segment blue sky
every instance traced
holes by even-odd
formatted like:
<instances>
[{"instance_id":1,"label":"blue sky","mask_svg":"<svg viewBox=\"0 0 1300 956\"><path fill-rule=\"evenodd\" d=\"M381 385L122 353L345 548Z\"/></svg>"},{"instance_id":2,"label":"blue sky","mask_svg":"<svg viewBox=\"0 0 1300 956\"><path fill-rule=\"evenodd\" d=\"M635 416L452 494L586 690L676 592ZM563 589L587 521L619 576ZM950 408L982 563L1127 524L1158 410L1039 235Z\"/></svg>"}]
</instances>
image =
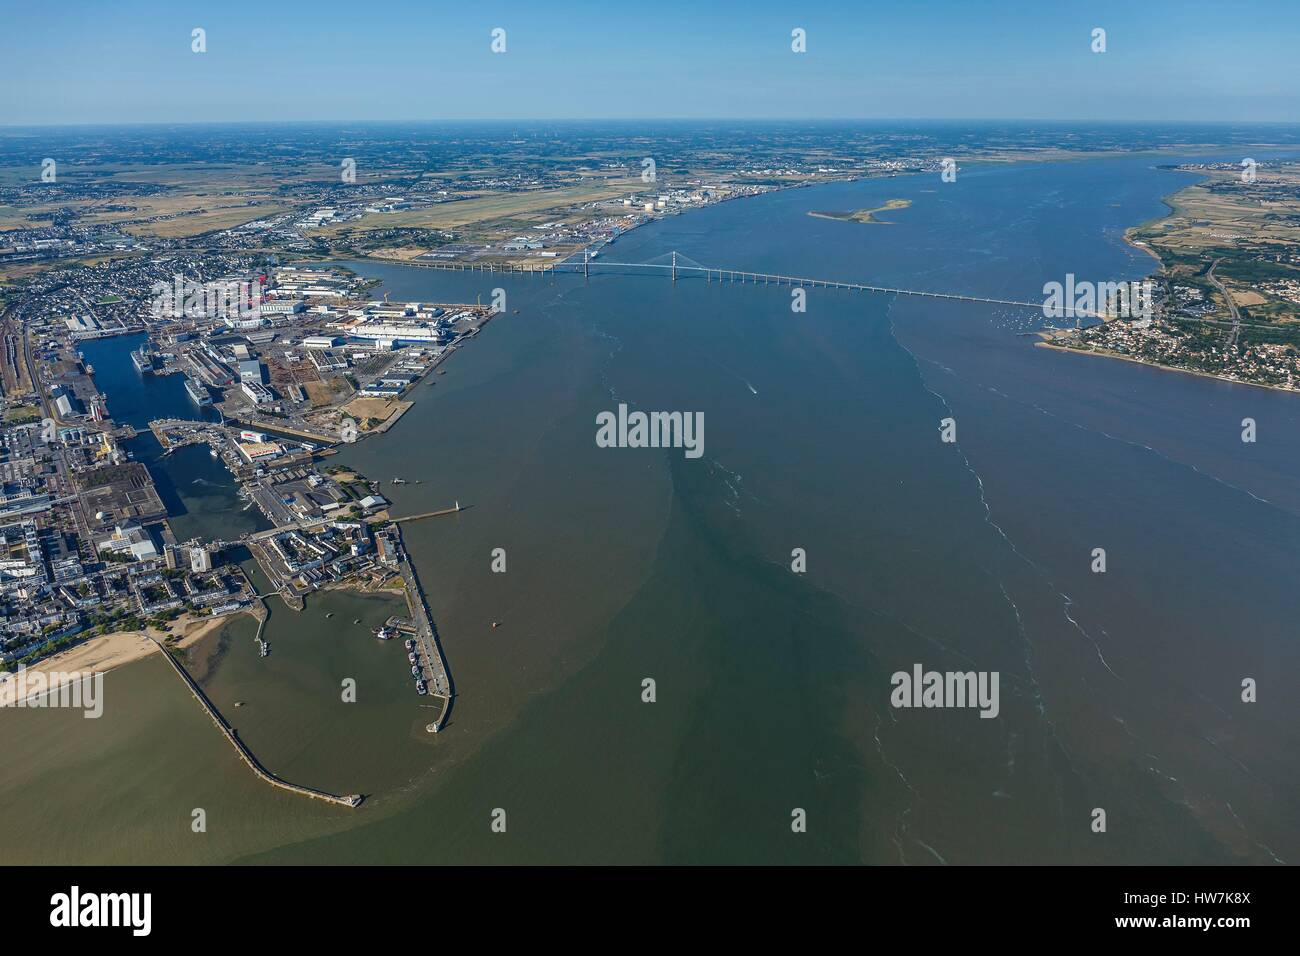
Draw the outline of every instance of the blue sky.
<instances>
[{"instance_id":1,"label":"blue sky","mask_svg":"<svg viewBox=\"0 0 1300 956\"><path fill-rule=\"evenodd\" d=\"M664 0L538 0L526 3L245 0L110 0L70 0L56 5L0 0L0 124L326 120L594 118L885 118L1300 121L1300 0L1237 3L1153 0L1089 3L1060 0L967 0L747 3ZM1107 30L1107 53L1095 55L1090 48L1093 27ZM796 26L807 31L807 53L792 53L790 35ZM206 29L207 53L191 53L191 29ZM505 28L507 53L492 54L490 32Z\"/></svg>"}]
</instances>

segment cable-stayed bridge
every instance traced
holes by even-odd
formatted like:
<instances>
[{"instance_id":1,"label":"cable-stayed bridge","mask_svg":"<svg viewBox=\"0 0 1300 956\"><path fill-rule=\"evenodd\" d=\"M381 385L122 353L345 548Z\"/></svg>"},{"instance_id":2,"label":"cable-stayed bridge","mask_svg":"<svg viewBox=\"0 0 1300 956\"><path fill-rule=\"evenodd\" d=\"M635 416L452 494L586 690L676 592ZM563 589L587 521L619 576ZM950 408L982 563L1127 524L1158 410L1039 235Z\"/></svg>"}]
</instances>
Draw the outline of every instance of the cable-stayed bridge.
<instances>
[{"instance_id":1,"label":"cable-stayed bridge","mask_svg":"<svg viewBox=\"0 0 1300 956\"><path fill-rule=\"evenodd\" d=\"M1043 302L998 299L964 294L888 287L846 281L755 272L703 265L674 250L648 262L636 263L608 260L582 252L582 258L572 257L550 265L534 266L520 266L511 264L434 262L407 261L402 264L423 268L457 271L526 275L581 274L589 278L592 273L615 274L622 271L633 274L661 274L674 281L686 277L701 277L710 282L835 289L983 303L1042 310Z\"/></svg>"}]
</instances>

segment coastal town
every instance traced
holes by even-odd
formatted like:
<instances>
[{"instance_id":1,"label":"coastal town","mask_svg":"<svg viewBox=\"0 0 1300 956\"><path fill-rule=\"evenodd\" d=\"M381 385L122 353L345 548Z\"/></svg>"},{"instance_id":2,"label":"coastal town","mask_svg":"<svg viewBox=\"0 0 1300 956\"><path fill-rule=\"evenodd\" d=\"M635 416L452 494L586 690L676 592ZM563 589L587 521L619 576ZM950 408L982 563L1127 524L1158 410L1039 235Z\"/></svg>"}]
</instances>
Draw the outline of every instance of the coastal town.
<instances>
[{"instance_id":1,"label":"coastal town","mask_svg":"<svg viewBox=\"0 0 1300 956\"><path fill-rule=\"evenodd\" d=\"M374 943L373 918L318 910L357 882L401 906L421 871L441 880L428 903L454 907L460 868L594 873L610 868L850 871L909 935L1047 939L1177 929L1232 941L1287 923L1273 885L1300 856L1293 627L1300 562L1300 93L1300 3L1142 3L708 4L134 3L6 4L0 24L0 505L0 863L21 875L5 921L11 939L248 943L249 910L270 908L295 939ZM556 913L559 895L514 894L509 912ZM959 883L936 922L929 872Z\"/></svg>"},{"instance_id":2,"label":"coastal town","mask_svg":"<svg viewBox=\"0 0 1300 956\"><path fill-rule=\"evenodd\" d=\"M589 163L537 162L533 145L504 148L495 141L451 155L430 175L424 155L365 146L331 169L321 156L279 166L269 189L260 152L235 139L225 149L237 161L173 181L155 175L158 150L186 155L185 142L153 143L144 129L134 144L78 136L73 162L43 164L39 178L0 181L0 449L0 672L48 668L67 657L119 662L162 648L191 692L255 774L277 787L351 807L362 801L287 783L262 766L187 669L188 648L227 621L245 615L256 621L256 653L273 655L269 599L300 613L312 594L331 589L402 597L407 608L370 632L376 641L402 641L414 698L432 702L427 731L446 726L455 690L429 605L402 536L402 524L460 513L458 500L423 514L393 515L382 483L331 461L340 448L393 429L414 405L417 387L435 384L446 361L505 309L501 302L395 302L339 259L363 269L367 260L490 273L550 273L595 259L630 230L697 208L778 189L940 168L938 158L889 155L847 162L777 146L738 150L683 139L670 166L602 143ZM216 534L180 533L171 462L205 453L256 521L241 517ZM124 394L140 387L160 398L156 409L120 411ZM91 648L106 641L123 650L106 658ZM122 164L106 176L99 169L111 154Z\"/></svg>"},{"instance_id":3,"label":"coastal town","mask_svg":"<svg viewBox=\"0 0 1300 956\"><path fill-rule=\"evenodd\" d=\"M254 195L238 219L213 230L208 207L143 217L160 189L136 182L64 181L4 187L6 196L33 208L19 227L0 231L3 313L0 533L0 661L29 664L91 636L149 627L176 634L176 622L262 611L262 598L232 553L248 554L289 608L320 587L388 588L401 577L400 546L380 483L328 465L337 448L393 428L414 405L413 391L498 314L492 302L395 302L370 295L375 282L325 260L342 256L482 271L541 271L595 258L630 229L701 206L780 188L943 168L937 156L888 156L850 165L824 155L737 159L728 171L691 162L669 171L612 161L540 172L504 159L497 174L444 176L395 187L391 168L325 188L317 180L286 183L276 209ZM1294 245L1260 240L1229 243L1214 228L1180 228L1178 216L1134 231L1131 241L1162 259L1152 315L1136 322L1118 319L1044 333L1044 344L1288 389L1300 384L1300 356L1287 334L1300 297L1289 271ZM178 540L148 467L131 450L147 434L165 457L191 445L205 446L270 529L228 540ZM121 336L136 336L130 359L135 375L182 382L188 407L136 424L116 421L82 347ZM1225 169L1201 169L1218 209L1275 199L1270 228L1292 228L1295 212L1278 224L1295 171L1284 165L1241 184ZM419 674L421 688L446 683L444 675ZM1269 273L1244 277L1248 263Z\"/></svg>"},{"instance_id":4,"label":"coastal town","mask_svg":"<svg viewBox=\"0 0 1300 956\"><path fill-rule=\"evenodd\" d=\"M456 693L430 608L401 532L408 523L460 513L459 500L420 514L394 515L384 484L421 483L421 476L368 477L334 459L342 448L393 429L446 370L444 364L506 309L489 284L470 301L394 301L363 274L369 262L512 276L584 273L632 230L706 206L780 190L911 173L949 176L956 162L934 150L880 144L874 156L847 162L838 148L801 151L750 144L742 154L695 142L671 164L611 158L538 166L526 151L495 156L496 169L485 172L464 156L430 176L409 161L373 154L345 159L339 173L324 167L284 171L274 191L248 170L214 189L201 175L179 190L130 178L88 176L76 167L46 184L0 184L0 203L27 210L21 219L0 219L0 415L0 668L40 665L97 637L144 636L167 654L182 679L254 772L276 786L352 807L362 801L288 784L263 767L185 668L186 647L240 614L256 620L256 652L273 655L268 599L300 613L314 594L331 589L400 597L407 608L369 631L376 641L401 640L413 698L435 702L427 731L444 728ZM1299 294L1277 247L1214 244L1188 252L1174 221L1135 230L1129 241L1160 259L1151 314L1045 331L1042 344L1289 389L1299 387L1300 363L1288 330ZM182 534L161 479L173 456L206 455L257 522L206 535ZM109 388L88 354L112 342L129 342L126 379ZM115 419L125 388L171 382L171 401ZM853 224L881 224L912 203L895 198L876 208L808 215ZM1212 170L1220 191L1241 202L1223 170ZM969 161L1000 162L1025 157L992 150ZM1244 264L1273 256L1271 271L1254 276ZM1282 304L1258 320L1263 302Z\"/></svg>"},{"instance_id":5,"label":"coastal town","mask_svg":"<svg viewBox=\"0 0 1300 956\"><path fill-rule=\"evenodd\" d=\"M1042 345L1122 359L1185 372L1208 375L1244 384L1288 390L1300 390L1300 349L1296 344L1259 341L1231 343L1224 329L1198 324L1154 319L1146 324L1114 319L1081 329L1044 334Z\"/></svg>"},{"instance_id":6,"label":"coastal town","mask_svg":"<svg viewBox=\"0 0 1300 956\"><path fill-rule=\"evenodd\" d=\"M1300 165L1287 161L1258 162L1249 159L1239 163L1184 163L1166 168L1204 177L1170 197L1171 214L1129 230L1128 241L1157 259L1153 315L1132 321L1118 318L1073 329L1059 329L1044 333L1043 346L1105 356L1252 385L1293 391L1300 388L1300 205L1296 199Z\"/></svg>"},{"instance_id":7,"label":"coastal town","mask_svg":"<svg viewBox=\"0 0 1300 956\"><path fill-rule=\"evenodd\" d=\"M484 172L469 153L448 159L437 175L409 175L412 159L370 152L344 161L333 184L322 182L319 169L283 172L274 194L247 182L218 203L202 182L181 189L128 177L90 177L77 165L46 181L0 185L0 200L29 210L21 220L0 222L2 434L0 660L30 663L91 635L239 613L257 613L261 600L238 562L222 557L243 547L288 606L297 608L312 589L345 584L380 590L396 574L394 539L381 531L390 517L380 482L334 472L327 463L338 447L393 428L414 404L413 391L495 316L498 306L487 302L395 302L369 294L375 283L332 263L338 257L486 271L536 271L593 259L631 229L702 206L777 189L949 168L936 151L879 143L872 157L849 162L834 148L801 152L753 143L741 154L690 141L671 164L602 155L600 143L584 165L535 163L530 148L502 151ZM1288 389L1300 383L1300 357L1289 333L1300 299L1293 276L1295 211L1287 204L1295 167L1266 164L1244 181L1234 168L1175 166L1208 176L1168 218L1134 230L1130 241L1161 259L1153 315L1137 322L1118 319L1044 333L1045 344ZM165 457L191 445L204 445L272 530L225 540L178 540L148 467L131 450L147 434ZM82 350L86 343L136 335L130 359L136 375L182 382L189 407L132 424L117 421ZM1261 205L1264 217L1249 241L1213 225Z\"/></svg>"},{"instance_id":8,"label":"coastal town","mask_svg":"<svg viewBox=\"0 0 1300 956\"><path fill-rule=\"evenodd\" d=\"M146 273L119 263L47 275L35 295L7 315L11 332L4 360L4 428L0 436L0 543L0 657L6 668L25 667L95 636L143 631L168 644L198 626L243 613L265 622L265 600L246 570L249 557L287 607L300 610L309 594L328 587L405 594L410 613L374 631L378 640L404 639L414 693L444 701L429 729L437 731L447 712L452 685L428 608L380 482L328 461L339 447L388 430L413 405L409 392L491 319L492 310L478 304L395 303L365 298L366 283L341 270L277 266L263 259L219 255L163 257ZM228 473L242 500L259 512L266 530L219 540L179 540L150 468L136 456L144 439L156 441L158 460L199 445ZM91 341L126 335L142 343L128 354L134 375L183 382L189 416L152 418L144 431L112 417L113 397L99 390L94 366L81 351ZM205 280L157 277L184 267ZM262 657L272 653L259 625L257 643Z\"/></svg>"},{"instance_id":9,"label":"coastal town","mask_svg":"<svg viewBox=\"0 0 1300 956\"><path fill-rule=\"evenodd\" d=\"M446 157L437 174L425 174L416 155L362 149L331 172L317 160L281 169L271 190L253 162L174 183L94 171L110 147L80 137L76 161L42 170L38 178L0 183L0 215L1 449L0 664L28 666L94 636L145 630L173 643L193 625L243 613L265 619L264 598L245 570L251 561L290 609L321 587L404 592L413 608L423 605L381 484L329 463L337 449L395 427L414 404L414 392L498 313L491 302L401 302L371 295L375 282L332 263L341 258L494 272L541 271L593 258L634 228L704 206L784 188L940 169L940 159L895 146L847 163L839 151L750 144L743 150L687 139L676 145L671 165L597 145L588 164L536 162L534 145L505 149L492 143L493 169L482 170L473 147ZM178 538L152 469L191 446L202 446L268 527L220 539ZM130 364L135 377L178 382L185 401L145 420L115 420L116 396L101 389L87 347L131 336ZM411 660L418 691L448 694L450 682L429 626L422 666ZM142 130L138 156L116 141L113 156L130 167L161 147Z\"/></svg>"}]
</instances>

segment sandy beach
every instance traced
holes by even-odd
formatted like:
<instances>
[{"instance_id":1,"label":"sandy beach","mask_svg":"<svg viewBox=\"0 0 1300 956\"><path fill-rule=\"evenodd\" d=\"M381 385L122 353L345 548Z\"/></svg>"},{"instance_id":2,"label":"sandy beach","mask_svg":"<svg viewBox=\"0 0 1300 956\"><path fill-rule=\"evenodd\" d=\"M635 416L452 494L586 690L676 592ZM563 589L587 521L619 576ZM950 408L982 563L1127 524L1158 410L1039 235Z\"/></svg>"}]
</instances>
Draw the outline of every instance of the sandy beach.
<instances>
[{"instance_id":1,"label":"sandy beach","mask_svg":"<svg viewBox=\"0 0 1300 956\"><path fill-rule=\"evenodd\" d=\"M1145 253L1155 259L1159 267L1159 271L1163 271L1164 264L1158 253L1144 240L1135 239L1133 235L1134 229L1139 227L1132 227L1125 231L1124 238L1125 243L1131 247ZM1168 214L1167 216L1159 218L1168 218ZM1172 214L1172 206L1170 214Z\"/></svg>"},{"instance_id":2,"label":"sandy beach","mask_svg":"<svg viewBox=\"0 0 1300 956\"><path fill-rule=\"evenodd\" d=\"M75 679L91 673L105 673L157 652L157 646L141 631L117 632L95 637L28 667L28 671L49 674L50 690L56 689L70 676ZM194 618L184 614L173 621L171 633L148 628L147 633L161 640L179 635L174 642L178 647L188 647L226 623L231 616ZM0 707L12 706L15 689L11 681L0 680Z\"/></svg>"},{"instance_id":3,"label":"sandy beach","mask_svg":"<svg viewBox=\"0 0 1300 956\"><path fill-rule=\"evenodd\" d=\"M1048 339L1033 343L1036 347L1045 348L1076 355L1089 355L1125 361L1164 371L1213 379L1232 384L1272 390L1294 395L1298 391L1288 387L1251 382L1203 371L1166 365L1104 349L1080 349L1059 345Z\"/></svg>"}]
</instances>

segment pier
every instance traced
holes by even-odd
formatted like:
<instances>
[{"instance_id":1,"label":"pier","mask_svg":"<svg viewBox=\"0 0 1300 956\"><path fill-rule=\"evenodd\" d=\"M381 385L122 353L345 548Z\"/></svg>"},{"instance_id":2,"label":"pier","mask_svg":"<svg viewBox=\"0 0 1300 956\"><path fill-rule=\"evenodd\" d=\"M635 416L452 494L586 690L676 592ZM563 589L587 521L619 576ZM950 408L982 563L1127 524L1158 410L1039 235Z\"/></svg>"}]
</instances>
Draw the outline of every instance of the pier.
<instances>
[{"instance_id":1,"label":"pier","mask_svg":"<svg viewBox=\"0 0 1300 956\"><path fill-rule=\"evenodd\" d=\"M399 517L390 517L390 520L395 523L408 523L435 517L450 515L462 511L461 507L458 504L453 507Z\"/></svg>"},{"instance_id":2,"label":"pier","mask_svg":"<svg viewBox=\"0 0 1300 956\"><path fill-rule=\"evenodd\" d=\"M245 543L255 543L289 531L309 531L339 520L339 516L327 515L319 518L303 519L256 532L247 533L240 536L239 541ZM389 517L388 520L395 523L406 523L454 514L464 509L457 505L449 508L397 517Z\"/></svg>"},{"instance_id":3,"label":"pier","mask_svg":"<svg viewBox=\"0 0 1300 956\"><path fill-rule=\"evenodd\" d=\"M452 705L454 689L433 621L413 564L401 537L400 525L395 525L397 542L401 558L399 569L404 581L406 598L415 630L414 638L423 662L423 675L431 695L440 698L443 702L442 710L436 719L426 727L430 733L437 733L446 724ZM459 509L449 509L441 513L450 513Z\"/></svg>"},{"instance_id":4,"label":"pier","mask_svg":"<svg viewBox=\"0 0 1300 956\"><path fill-rule=\"evenodd\" d=\"M363 795L355 794L341 796L287 782L273 774L262 765L238 736L236 731L225 719L192 677L159 640L150 636L149 638L157 647L189 689L192 694L240 756L259 778L276 787L290 792L342 806L355 808L363 802Z\"/></svg>"}]
</instances>

